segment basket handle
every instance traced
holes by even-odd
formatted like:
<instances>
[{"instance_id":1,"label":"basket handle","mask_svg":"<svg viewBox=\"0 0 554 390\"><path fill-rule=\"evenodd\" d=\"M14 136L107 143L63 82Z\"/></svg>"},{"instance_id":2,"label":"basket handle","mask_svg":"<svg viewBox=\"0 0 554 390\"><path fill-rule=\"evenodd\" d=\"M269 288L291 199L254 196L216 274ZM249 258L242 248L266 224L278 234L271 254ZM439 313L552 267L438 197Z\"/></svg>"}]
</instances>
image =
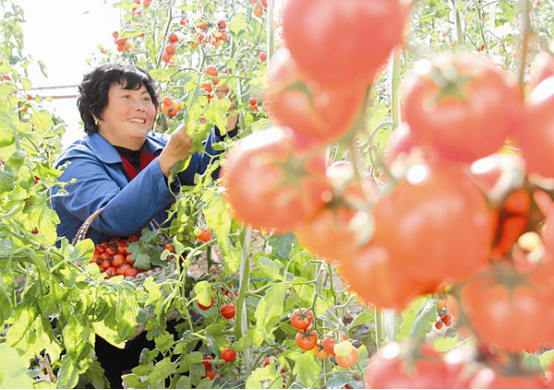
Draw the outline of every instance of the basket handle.
<instances>
[{"instance_id":1,"label":"basket handle","mask_svg":"<svg viewBox=\"0 0 554 390\"><path fill-rule=\"evenodd\" d=\"M102 207L87 218L84 222L79 229L72 242L72 246L79 242L85 239L89 229L94 220L100 215L104 208ZM150 222L151 226L155 229L162 229L158 222L153 218L152 218ZM164 234L167 239L170 240L170 237L166 234Z\"/></svg>"}]
</instances>

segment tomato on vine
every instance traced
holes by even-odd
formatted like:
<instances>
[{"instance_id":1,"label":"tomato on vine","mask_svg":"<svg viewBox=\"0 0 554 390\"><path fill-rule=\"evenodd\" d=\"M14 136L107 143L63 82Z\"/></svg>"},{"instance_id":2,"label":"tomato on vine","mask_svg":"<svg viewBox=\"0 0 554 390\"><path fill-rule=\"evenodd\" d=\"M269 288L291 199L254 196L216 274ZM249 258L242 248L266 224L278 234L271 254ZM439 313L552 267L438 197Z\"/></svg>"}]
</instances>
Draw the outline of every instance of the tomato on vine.
<instances>
[{"instance_id":1,"label":"tomato on vine","mask_svg":"<svg viewBox=\"0 0 554 390\"><path fill-rule=\"evenodd\" d=\"M327 359L330 355L330 354L326 352L323 346L321 341L318 341L316 345L313 350L316 357L322 360L323 360Z\"/></svg>"},{"instance_id":2,"label":"tomato on vine","mask_svg":"<svg viewBox=\"0 0 554 390\"><path fill-rule=\"evenodd\" d=\"M357 348L353 347L352 346L351 351L348 355L344 356L339 356L338 353L335 357L335 359L337 363L340 367L346 368L350 368L352 367L358 362L359 358L359 352Z\"/></svg>"},{"instance_id":3,"label":"tomato on vine","mask_svg":"<svg viewBox=\"0 0 554 390\"><path fill-rule=\"evenodd\" d=\"M440 52L427 61L427 66L416 67L414 73L405 83L405 117L416 142L423 148L444 158L462 162L472 162L496 152L503 146L506 139L516 126L515 115L520 111L521 99L515 83L497 70L493 64L474 54L462 52L457 54Z\"/></svg>"},{"instance_id":4,"label":"tomato on vine","mask_svg":"<svg viewBox=\"0 0 554 390\"><path fill-rule=\"evenodd\" d=\"M318 339L317 334L313 329L309 331L302 331L298 332L295 338L295 341L298 347L303 350L313 350L316 345Z\"/></svg>"},{"instance_id":5,"label":"tomato on vine","mask_svg":"<svg viewBox=\"0 0 554 390\"><path fill-rule=\"evenodd\" d=\"M236 355L236 351L232 350L233 349L225 348L221 353L222 359L226 361L227 362L231 362L235 360Z\"/></svg>"},{"instance_id":6,"label":"tomato on vine","mask_svg":"<svg viewBox=\"0 0 554 390\"><path fill-rule=\"evenodd\" d=\"M330 189L325 177L325 161L322 152L309 153L309 149L287 129L275 127L253 133L240 140L229 152L221 173L222 180L226 188L223 197L231 204L235 218L254 226L281 231L287 231L304 219L316 212L323 204L323 196Z\"/></svg>"},{"instance_id":7,"label":"tomato on vine","mask_svg":"<svg viewBox=\"0 0 554 390\"><path fill-rule=\"evenodd\" d=\"M292 0L287 2L283 12L283 34L288 47L303 73L308 77L323 85L342 86L346 84L367 85L371 82L378 69L388 58L393 48L402 42L408 8L398 0L354 0L346 2L311 0ZM323 17L314 17L306 24L305 15L326 15Z\"/></svg>"},{"instance_id":8,"label":"tomato on vine","mask_svg":"<svg viewBox=\"0 0 554 390\"><path fill-rule=\"evenodd\" d=\"M223 317L227 319L231 319L235 317L235 305L232 303L222 305L220 310Z\"/></svg>"},{"instance_id":9,"label":"tomato on vine","mask_svg":"<svg viewBox=\"0 0 554 390\"><path fill-rule=\"evenodd\" d=\"M334 348L336 344L336 342L333 338L329 336L325 336L322 341L322 345L325 351L329 354L334 356L335 355ZM348 337L346 333L342 332L341 333L342 339L344 340L348 340Z\"/></svg>"},{"instance_id":10,"label":"tomato on vine","mask_svg":"<svg viewBox=\"0 0 554 390\"><path fill-rule=\"evenodd\" d=\"M311 325L313 320L313 316L312 312L306 309L295 309L291 316L291 322L292 326L298 330L303 330L307 329Z\"/></svg>"}]
</instances>

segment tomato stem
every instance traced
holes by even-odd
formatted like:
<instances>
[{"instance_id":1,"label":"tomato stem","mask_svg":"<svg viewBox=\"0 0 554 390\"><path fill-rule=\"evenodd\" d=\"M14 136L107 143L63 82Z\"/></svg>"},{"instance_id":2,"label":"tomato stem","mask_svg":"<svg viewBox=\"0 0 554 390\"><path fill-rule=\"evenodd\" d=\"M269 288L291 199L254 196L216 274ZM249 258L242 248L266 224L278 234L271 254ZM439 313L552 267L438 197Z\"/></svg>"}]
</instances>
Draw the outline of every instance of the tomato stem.
<instances>
[{"instance_id":1,"label":"tomato stem","mask_svg":"<svg viewBox=\"0 0 554 390\"><path fill-rule=\"evenodd\" d=\"M523 97L524 96L525 88L525 79L524 81L526 64L527 57L529 53L529 49L530 41L533 35L533 29L531 19L531 4L530 0L523 0L524 8L522 18L522 39L520 53L520 57L519 72L518 83Z\"/></svg>"},{"instance_id":2,"label":"tomato stem","mask_svg":"<svg viewBox=\"0 0 554 390\"><path fill-rule=\"evenodd\" d=\"M235 333L238 341L243 337L244 333L248 328L246 308L244 302L249 283L249 273L250 245L252 228L249 224L241 234L241 243L242 247L240 269L239 295L236 301L236 312ZM246 372L250 375L251 370L249 349L244 352L244 357Z\"/></svg>"}]
</instances>

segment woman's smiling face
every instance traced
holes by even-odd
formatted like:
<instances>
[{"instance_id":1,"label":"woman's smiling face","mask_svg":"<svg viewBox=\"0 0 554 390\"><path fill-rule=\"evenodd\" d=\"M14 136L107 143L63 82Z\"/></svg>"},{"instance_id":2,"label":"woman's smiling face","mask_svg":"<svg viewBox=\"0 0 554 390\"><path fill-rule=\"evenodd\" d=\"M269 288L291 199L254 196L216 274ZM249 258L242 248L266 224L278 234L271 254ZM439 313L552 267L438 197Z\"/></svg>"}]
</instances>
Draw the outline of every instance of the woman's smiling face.
<instances>
[{"instance_id":1,"label":"woman's smiling face","mask_svg":"<svg viewBox=\"0 0 554 390\"><path fill-rule=\"evenodd\" d=\"M153 125L156 113L156 109L151 97L144 84L138 90L126 89L120 84L113 84L108 93L108 103L102 114L102 119L99 126L99 132L111 145L123 147L134 150L138 150L143 144L147 136Z\"/></svg>"}]
</instances>

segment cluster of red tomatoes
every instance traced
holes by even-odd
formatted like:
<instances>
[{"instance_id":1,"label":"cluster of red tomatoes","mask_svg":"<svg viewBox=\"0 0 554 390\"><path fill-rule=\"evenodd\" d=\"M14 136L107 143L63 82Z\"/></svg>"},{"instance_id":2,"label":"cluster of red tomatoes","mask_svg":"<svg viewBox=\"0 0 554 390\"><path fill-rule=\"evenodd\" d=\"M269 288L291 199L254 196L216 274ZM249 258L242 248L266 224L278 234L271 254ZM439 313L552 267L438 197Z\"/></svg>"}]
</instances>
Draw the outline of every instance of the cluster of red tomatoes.
<instances>
[{"instance_id":1,"label":"cluster of red tomatoes","mask_svg":"<svg viewBox=\"0 0 554 390\"><path fill-rule=\"evenodd\" d=\"M245 137L229 153L221 174L226 196L237 220L278 233L292 230L304 246L328 261L335 261L346 284L365 302L383 308L402 309L418 295L449 292L450 312L439 312L443 326L456 319L463 335L476 338L479 351L493 351L494 359L480 356L478 363L499 378L514 375L535 379L535 373L524 370L521 353L554 344L554 236L551 180L554 176L554 69L552 56L537 56L527 97L502 67L477 54L443 52L418 62L403 83L402 124L393 133L389 156L381 159L387 173L378 184L358 164L342 161L327 167L324 148L335 142L351 148L350 155L356 157L355 138L363 126L363 106L368 88L393 49L400 46L408 9L399 0L374 0L369 7L366 0L343 2L308 0L289 0L283 12L283 33L288 48L273 57L266 98L270 105L270 117L280 125ZM316 333L308 330L298 334L298 341L307 347L318 342ZM333 15L333 24L322 18L306 25L299 15ZM518 147L513 153L501 153L508 138ZM371 383L378 371L371 369L365 380ZM337 35L334 25L349 26Z\"/></svg>"},{"instance_id":2,"label":"cluster of red tomatoes","mask_svg":"<svg viewBox=\"0 0 554 390\"><path fill-rule=\"evenodd\" d=\"M135 260L131 259L132 255L128 250L129 244L140 240L140 237L132 235L127 239L113 238L108 242L104 242L100 244L96 245L90 263L96 263L105 275L105 280L114 276L135 277L140 273L144 273L149 271L135 268ZM173 253L175 248L170 244L163 244L163 248Z\"/></svg>"},{"instance_id":3,"label":"cluster of red tomatoes","mask_svg":"<svg viewBox=\"0 0 554 390\"><path fill-rule=\"evenodd\" d=\"M213 380L217 376L217 372L214 367L214 357L209 355L204 357L202 362L205 368L205 376ZM221 351L221 357L226 363L230 363L234 361L236 357L237 352L229 348L226 348Z\"/></svg>"},{"instance_id":4,"label":"cluster of red tomatoes","mask_svg":"<svg viewBox=\"0 0 554 390\"><path fill-rule=\"evenodd\" d=\"M341 332L342 340L336 341L333 334L326 335L323 339L318 341L318 334L315 330L310 328L313 322L313 315L311 311L306 309L296 309L291 316L291 324L298 332L295 338L295 342L300 349L307 351L313 350L314 355L318 358L322 360L326 359L330 356L334 356L336 364L344 368L351 368L359 361L359 353L357 348L348 340L348 336L343 332Z\"/></svg>"},{"instance_id":5,"label":"cluster of red tomatoes","mask_svg":"<svg viewBox=\"0 0 554 390\"><path fill-rule=\"evenodd\" d=\"M141 238L132 235L128 240L123 239L113 238L108 242L104 242L95 246L94 252L90 263L96 263L104 274L106 279L115 276L122 275L126 277L135 277L140 272L147 272L134 268L134 260L131 259L131 255L128 251L128 243L137 241Z\"/></svg>"},{"instance_id":6,"label":"cluster of red tomatoes","mask_svg":"<svg viewBox=\"0 0 554 390\"><path fill-rule=\"evenodd\" d=\"M230 90L229 86L225 83L220 84L220 80L217 76L219 75L219 71L215 65L209 65L205 70L206 75L211 77L204 82L202 82L201 87L205 92L209 104L214 98L214 93L220 99L228 95ZM228 74L228 70L226 68L222 71L224 74ZM230 108L233 109L233 107Z\"/></svg>"},{"instance_id":7,"label":"cluster of red tomatoes","mask_svg":"<svg viewBox=\"0 0 554 390\"><path fill-rule=\"evenodd\" d=\"M176 116L182 110L183 106L183 105L175 101L171 98L171 97L167 96L162 99L162 102L161 111L165 114L172 118Z\"/></svg>"},{"instance_id":8,"label":"cluster of red tomatoes","mask_svg":"<svg viewBox=\"0 0 554 390\"><path fill-rule=\"evenodd\" d=\"M195 49L200 45L204 47L210 45L216 48L220 46L229 39L229 35L227 31L227 22L223 20L220 20L216 22L212 22L204 20L198 20L194 25L184 16L180 21L181 26L188 27L194 39L194 43L192 44L192 48Z\"/></svg>"}]
</instances>

